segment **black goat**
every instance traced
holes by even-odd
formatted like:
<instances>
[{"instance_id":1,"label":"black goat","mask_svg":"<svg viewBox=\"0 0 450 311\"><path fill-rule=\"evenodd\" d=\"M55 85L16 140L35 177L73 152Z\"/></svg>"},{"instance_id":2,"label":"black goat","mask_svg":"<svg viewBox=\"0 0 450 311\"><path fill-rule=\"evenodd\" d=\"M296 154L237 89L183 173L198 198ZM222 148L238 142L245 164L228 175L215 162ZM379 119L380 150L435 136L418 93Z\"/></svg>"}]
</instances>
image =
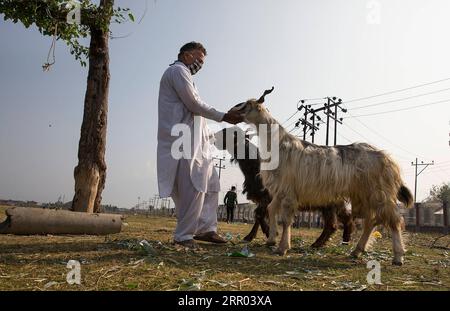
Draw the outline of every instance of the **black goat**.
<instances>
[{"instance_id":1,"label":"black goat","mask_svg":"<svg viewBox=\"0 0 450 311\"><path fill-rule=\"evenodd\" d=\"M254 144L250 142L249 137L239 127L232 127L220 131L215 134L216 138L216 147L221 150L228 150L232 156L232 162L237 163L244 176L243 191L247 198L257 204L255 211L255 222L249 234L243 238L246 241L252 241L256 236L260 226L264 234L268 237L269 233L268 217L267 208L272 199L271 195L262 183L262 180L259 174L260 170L261 162L258 148ZM338 227L338 219L343 225L343 243L349 243L354 227L353 217L350 212L346 209L344 200L325 207L310 207L310 210L317 210L321 211L324 222L324 229L322 233L316 241L311 246L317 248L322 247L327 242ZM233 135L227 134L228 131L232 131ZM238 153L246 151L244 155ZM229 147L233 146L232 151ZM233 137L233 141L229 140Z\"/></svg>"}]
</instances>

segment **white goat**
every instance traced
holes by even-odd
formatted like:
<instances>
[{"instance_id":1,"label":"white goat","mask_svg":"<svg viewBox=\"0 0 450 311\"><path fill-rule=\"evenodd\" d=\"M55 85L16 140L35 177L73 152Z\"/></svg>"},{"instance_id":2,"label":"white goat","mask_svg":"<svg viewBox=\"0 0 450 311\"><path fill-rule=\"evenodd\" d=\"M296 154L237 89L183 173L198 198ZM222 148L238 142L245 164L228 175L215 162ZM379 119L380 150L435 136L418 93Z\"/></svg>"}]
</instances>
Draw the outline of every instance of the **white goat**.
<instances>
[{"instance_id":1,"label":"white goat","mask_svg":"<svg viewBox=\"0 0 450 311\"><path fill-rule=\"evenodd\" d=\"M364 219L362 236L352 254L355 258L367 250L368 242L375 226L382 224L391 229L394 255L393 264L399 265L403 264L403 256L405 251L401 233L403 225L403 220L397 209L397 199L404 203L409 208L412 204L412 195L401 179L399 167L387 154L365 143L356 143L351 145L330 147L316 145L303 141L288 133L268 112L262 104L266 95L272 93L273 89L265 92L259 100L253 99L237 105L231 109L242 112L247 123L255 124L260 136L262 128L267 131L268 138L272 133L271 124L278 124L279 146L279 164L277 169L261 171L261 177L264 185L274 198L268 207L270 228L268 244L275 245L276 229L276 215L281 212L283 231L277 252L284 255L290 247L290 230L295 210L300 207L327 205L338 200L347 199L351 201L353 215Z\"/></svg>"}]
</instances>

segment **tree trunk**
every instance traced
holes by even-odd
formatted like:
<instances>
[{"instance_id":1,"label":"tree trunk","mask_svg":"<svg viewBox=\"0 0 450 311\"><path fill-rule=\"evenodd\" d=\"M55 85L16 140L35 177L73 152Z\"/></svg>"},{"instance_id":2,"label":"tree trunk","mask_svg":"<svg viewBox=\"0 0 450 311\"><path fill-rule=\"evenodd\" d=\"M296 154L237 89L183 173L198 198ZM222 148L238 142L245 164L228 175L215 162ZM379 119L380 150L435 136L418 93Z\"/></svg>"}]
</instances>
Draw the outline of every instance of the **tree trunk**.
<instances>
[{"instance_id":1,"label":"tree trunk","mask_svg":"<svg viewBox=\"0 0 450 311\"><path fill-rule=\"evenodd\" d=\"M78 213L61 210L54 210L39 208L13 207L6 210L7 219L2 223L0 223L0 234L34 235L37 234L41 235L48 234L97 235L104 235L118 233L121 231L122 223L122 216L114 214L98 214Z\"/></svg>"},{"instance_id":2,"label":"tree trunk","mask_svg":"<svg viewBox=\"0 0 450 311\"><path fill-rule=\"evenodd\" d=\"M89 71L87 81L87 88L85 96L83 121L81 128L81 134L79 143L78 158L79 162L74 171L75 183L75 193L72 204L72 210L82 212L99 212L106 176L106 168L105 155L109 85L110 76L109 67L109 50L108 46L109 32L109 27L91 26L91 36L89 52ZM99 9L107 10L113 6L113 0L101 0ZM109 25L110 17L103 21Z\"/></svg>"}]
</instances>

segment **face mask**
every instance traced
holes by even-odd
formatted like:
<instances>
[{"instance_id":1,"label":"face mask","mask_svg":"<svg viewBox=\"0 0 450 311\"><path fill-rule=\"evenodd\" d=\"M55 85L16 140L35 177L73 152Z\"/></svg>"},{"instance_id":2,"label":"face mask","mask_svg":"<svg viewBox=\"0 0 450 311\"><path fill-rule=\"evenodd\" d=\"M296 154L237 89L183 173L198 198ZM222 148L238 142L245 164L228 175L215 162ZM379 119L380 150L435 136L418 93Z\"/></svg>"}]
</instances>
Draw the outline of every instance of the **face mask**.
<instances>
[{"instance_id":1,"label":"face mask","mask_svg":"<svg viewBox=\"0 0 450 311\"><path fill-rule=\"evenodd\" d=\"M201 63L196 59L193 64L188 65L188 69L189 68L192 75L195 75L202 67L202 63Z\"/></svg>"}]
</instances>

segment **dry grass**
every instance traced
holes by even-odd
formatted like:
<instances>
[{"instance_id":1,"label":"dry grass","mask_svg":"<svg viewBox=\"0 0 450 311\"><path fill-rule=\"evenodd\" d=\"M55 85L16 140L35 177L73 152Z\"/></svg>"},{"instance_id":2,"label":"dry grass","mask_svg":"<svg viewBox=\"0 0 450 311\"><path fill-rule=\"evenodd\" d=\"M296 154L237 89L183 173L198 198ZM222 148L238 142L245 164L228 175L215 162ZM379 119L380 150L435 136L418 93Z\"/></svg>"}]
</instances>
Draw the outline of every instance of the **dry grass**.
<instances>
[{"instance_id":1,"label":"dry grass","mask_svg":"<svg viewBox=\"0 0 450 311\"><path fill-rule=\"evenodd\" d=\"M229 258L226 253L241 249L243 245L237 238L238 233L243 236L250 230L250 225L219 223L220 232L233 234L236 244L230 243L225 246L218 246L204 243L198 252L175 247L171 242L176 219L155 217L129 216L126 221L129 225L119 234L104 237L86 236L18 236L6 235L0 236L0 290L170 290L185 289L193 284L200 284L201 290L363 290L450 290L450 259L448 250L428 247L438 235L407 233L407 252L405 265L401 267L391 266L391 249L389 237L383 237L374 244L374 251L355 261L347 257L351 247L339 245L341 231L335 237L323 250L313 250L308 247L321 231L314 229L293 229L293 249L283 258L275 255L264 244L262 234L248 246L256 256L252 258ZM381 277L383 285L367 285L366 278L367 273L366 262L374 258L381 262ZM68 270L66 265L69 260L77 260L81 262L82 285L70 285L65 281ZM138 242L145 239L153 246L154 253L150 255L138 247ZM4 215L5 207L0 207L0 215Z\"/></svg>"}]
</instances>

